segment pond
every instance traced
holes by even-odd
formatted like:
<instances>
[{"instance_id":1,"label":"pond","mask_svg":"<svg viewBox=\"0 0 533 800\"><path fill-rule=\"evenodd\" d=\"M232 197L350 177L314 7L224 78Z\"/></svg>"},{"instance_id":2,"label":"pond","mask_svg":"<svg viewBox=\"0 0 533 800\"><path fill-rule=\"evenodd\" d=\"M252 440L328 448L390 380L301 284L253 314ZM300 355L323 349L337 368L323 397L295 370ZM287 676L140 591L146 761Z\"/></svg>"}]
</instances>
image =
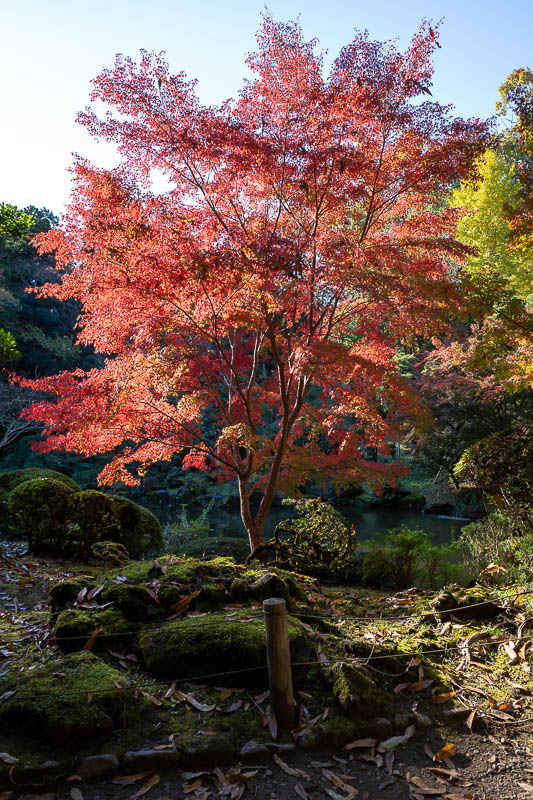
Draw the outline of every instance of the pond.
<instances>
[{"instance_id":1,"label":"pond","mask_svg":"<svg viewBox=\"0 0 533 800\"><path fill-rule=\"evenodd\" d=\"M462 527L472 520L461 518L425 515L419 510L356 503L338 506L339 512L354 525L359 542L374 538L380 539L389 529L399 527L402 523L411 528L417 528L427 533L435 544L442 545L448 544L456 539ZM238 511L214 507L208 515L213 535L245 537L246 533ZM162 496L162 502L146 504L158 517L163 524L171 523L179 519L179 510L174 506L169 506ZM267 538L272 535L277 524L283 520L294 516L290 508L276 506L272 510L267 521L265 533ZM203 506L189 505L187 509L188 519L194 519L200 515Z\"/></svg>"}]
</instances>

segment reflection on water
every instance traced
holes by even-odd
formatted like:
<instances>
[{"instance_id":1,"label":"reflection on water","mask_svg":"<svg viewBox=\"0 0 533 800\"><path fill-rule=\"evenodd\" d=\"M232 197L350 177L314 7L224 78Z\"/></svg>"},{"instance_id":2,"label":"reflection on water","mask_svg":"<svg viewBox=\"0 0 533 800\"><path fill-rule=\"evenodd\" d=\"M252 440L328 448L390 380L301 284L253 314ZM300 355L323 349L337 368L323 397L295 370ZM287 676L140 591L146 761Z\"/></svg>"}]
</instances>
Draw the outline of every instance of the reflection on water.
<instances>
[{"instance_id":1,"label":"reflection on water","mask_svg":"<svg viewBox=\"0 0 533 800\"><path fill-rule=\"evenodd\" d=\"M389 529L399 527L402 523L411 528L418 528L430 535L434 543L442 545L448 544L455 539L464 525L468 524L469 520L441 517L427 516L416 510L367 505L355 503L351 505L342 505L338 509L347 520L354 525L359 542L373 538L380 539ZM213 508L209 515L213 535L243 537L247 535L238 512L225 510L224 508ZM271 512L267 521L265 533L267 538L272 535L277 524L281 521L295 516L289 507L275 507ZM147 505L158 517L163 524L175 522L179 517L179 510L164 503ZM202 510L200 506L191 505L186 508L189 520L199 516Z\"/></svg>"}]
</instances>

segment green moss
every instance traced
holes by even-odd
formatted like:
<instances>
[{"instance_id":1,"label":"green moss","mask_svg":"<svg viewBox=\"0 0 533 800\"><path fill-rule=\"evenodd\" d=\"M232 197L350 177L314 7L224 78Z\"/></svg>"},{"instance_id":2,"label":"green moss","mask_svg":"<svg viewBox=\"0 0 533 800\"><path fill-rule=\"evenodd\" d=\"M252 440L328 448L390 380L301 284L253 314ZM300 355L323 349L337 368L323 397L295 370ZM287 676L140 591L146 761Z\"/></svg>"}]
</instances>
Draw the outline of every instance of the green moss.
<instances>
[{"instance_id":1,"label":"green moss","mask_svg":"<svg viewBox=\"0 0 533 800\"><path fill-rule=\"evenodd\" d=\"M161 551L163 544L163 537L161 525L155 515L147 509L127 498L116 496L113 499L118 513L120 529L118 535L118 541L124 545L133 558L138 558L146 551L156 554Z\"/></svg>"},{"instance_id":2,"label":"green moss","mask_svg":"<svg viewBox=\"0 0 533 800\"><path fill-rule=\"evenodd\" d=\"M110 580L115 580L118 578L126 578L128 583L133 584L149 583L154 577L161 578L161 571L158 565L151 561L132 561L125 565L108 573L107 576Z\"/></svg>"},{"instance_id":3,"label":"green moss","mask_svg":"<svg viewBox=\"0 0 533 800\"><path fill-rule=\"evenodd\" d=\"M140 706L128 691L118 691L117 687L126 685L122 674L102 661L92 653L82 652L69 655L33 672L29 677L17 678L16 696L0 705L0 727L14 731L66 743L73 738L92 737L111 732L115 726L124 724L125 714L133 705Z\"/></svg>"},{"instance_id":4,"label":"green moss","mask_svg":"<svg viewBox=\"0 0 533 800\"><path fill-rule=\"evenodd\" d=\"M353 664L337 663L331 667L329 674L333 692L343 710L351 716L360 716L371 717L385 710L391 705L382 687L378 687L371 673L367 668Z\"/></svg>"},{"instance_id":5,"label":"green moss","mask_svg":"<svg viewBox=\"0 0 533 800\"><path fill-rule=\"evenodd\" d=\"M55 630L56 641L64 652L71 652L81 650L89 638L96 630L100 631L93 644L93 650L106 649L118 646L124 647L130 639L125 634L132 630L132 625L119 610L114 608L96 609L79 609L73 608L61 612L56 619Z\"/></svg>"},{"instance_id":6,"label":"green moss","mask_svg":"<svg viewBox=\"0 0 533 800\"><path fill-rule=\"evenodd\" d=\"M78 493L75 498L75 508L74 513L76 522L80 532L80 554L85 560L90 556L92 545L102 540L117 541L120 531L119 516L113 499L102 492L91 490L87 490Z\"/></svg>"}]
</instances>

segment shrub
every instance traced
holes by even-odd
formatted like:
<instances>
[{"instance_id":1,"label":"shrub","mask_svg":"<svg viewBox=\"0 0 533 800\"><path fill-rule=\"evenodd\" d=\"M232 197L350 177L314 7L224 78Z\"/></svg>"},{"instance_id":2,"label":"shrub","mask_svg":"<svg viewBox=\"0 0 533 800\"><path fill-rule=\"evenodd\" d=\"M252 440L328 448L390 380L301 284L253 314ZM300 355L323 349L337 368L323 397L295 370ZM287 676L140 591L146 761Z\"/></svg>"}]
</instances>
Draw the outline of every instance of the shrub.
<instances>
[{"instance_id":1,"label":"shrub","mask_svg":"<svg viewBox=\"0 0 533 800\"><path fill-rule=\"evenodd\" d=\"M163 534L161 525L155 515L147 509L128 499L120 496L114 496L114 500L118 514L119 524L118 541L123 544L133 559L139 559L147 549L153 554L159 553L163 546Z\"/></svg>"},{"instance_id":2,"label":"shrub","mask_svg":"<svg viewBox=\"0 0 533 800\"><path fill-rule=\"evenodd\" d=\"M129 555L125 547L120 543L113 541L107 541L98 541L91 546L91 553L95 559L101 562L115 566L121 566L129 560Z\"/></svg>"},{"instance_id":3,"label":"shrub","mask_svg":"<svg viewBox=\"0 0 533 800\"><path fill-rule=\"evenodd\" d=\"M102 492L91 490L87 490L78 493L75 498L75 516L76 528L71 531L70 540L74 555L78 555L86 559L90 556L92 545L101 540L118 541L120 534L120 525L118 511L114 500ZM74 543L77 532L79 536L78 542Z\"/></svg>"},{"instance_id":4,"label":"shrub","mask_svg":"<svg viewBox=\"0 0 533 800\"><path fill-rule=\"evenodd\" d=\"M69 552L68 527L73 518L74 514L76 492L66 484L45 478L35 478L21 483L11 491L8 504L11 528L15 534L28 539L30 552L39 553L51 553L60 554Z\"/></svg>"},{"instance_id":5,"label":"shrub","mask_svg":"<svg viewBox=\"0 0 533 800\"><path fill-rule=\"evenodd\" d=\"M516 516L496 511L482 521L474 522L463 528L458 542L465 564L474 579L481 574L484 579L493 582L531 584L533 571L533 528L529 523L517 520Z\"/></svg>"},{"instance_id":6,"label":"shrub","mask_svg":"<svg viewBox=\"0 0 533 800\"><path fill-rule=\"evenodd\" d=\"M362 576L364 581L379 587L392 587L399 591L418 584L428 585L433 589L438 583L447 583L458 568L449 563L449 558L457 549L455 545L440 547L433 545L428 535L419 529L412 530L403 524L398 528L388 531L382 543L371 540L367 551L362 558Z\"/></svg>"},{"instance_id":7,"label":"shrub","mask_svg":"<svg viewBox=\"0 0 533 800\"><path fill-rule=\"evenodd\" d=\"M69 476L54 470L39 468L27 468L7 471L0 474L0 488L10 492L19 485L26 481L38 478L44 478L52 480L65 485L76 491L80 491L81 487L73 480Z\"/></svg>"},{"instance_id":8,"label":"shrub","mask_svg":"<svg viewBox=\"0 0 533 800\"><path fill-rule=\"evenodd\" d=\"M211 530L208 515L214 504L213 498L202 510L199 516L193 519L189 519L186 508L183 504L179 513L177 521L166 526L164 533L164 549L166 554L177 554L187 552L190 545L194 546L197 540L208 538Z\"/></svg>"},{"instance_id":9,"label":"shrub","mask_svg":"<svg viewBox=\"0 0 533 800\"><path fill-rule=\"evenodd\" d=\"M293 520L284 520L276 526L274 538L261 545L251 554L251 558L260 557L264 554L273 552L276 563L289 569L321 577L331 577L335 574L346 579L352 578L356 567L356 532L336 509L317 498L308 500L288 499L282 501L284 505L291 505L303 516ZM289 537L285 540L280 538L281 533Z\"/></svg>"}]
</instances>

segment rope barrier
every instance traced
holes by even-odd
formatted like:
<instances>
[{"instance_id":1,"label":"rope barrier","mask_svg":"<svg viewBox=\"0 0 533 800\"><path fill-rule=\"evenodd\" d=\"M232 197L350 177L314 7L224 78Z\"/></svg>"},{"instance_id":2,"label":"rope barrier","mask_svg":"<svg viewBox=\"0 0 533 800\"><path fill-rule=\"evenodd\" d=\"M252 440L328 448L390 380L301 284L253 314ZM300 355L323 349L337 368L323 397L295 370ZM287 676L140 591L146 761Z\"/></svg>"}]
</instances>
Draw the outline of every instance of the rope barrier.
<instances>
[{"instance_id":1,"label":"rope barrier","mask_svg":"<svg viewBox=\"0 0 533 800\"><path fill-rule=\"evenodd\" d=\"M66 693L54 692L38 694L32 694L32 699L37 698L61 697L65 698L91 694L101 694L119 691L132 691L160 686L166 686L173 683L177 685L193 684L199 681L228 676L268 670L266 662L263 666L251 667L214 673L210 673L186 678L169 679L164 681L154 681L136 685L115 687L107 689L98 688ZM464 643L459 645L405 653L390 653L381 655L377 654L370 657L360 656L351 658L333 659L327 659L293 662L291 667L316 666L331 666L337 664L348 664L360 662L368 664L372 661L380 661L391 659L421 657L438 653L449 653L465 649ZM522 637L521 641L533 641L533 636Z\"/></svg>"},{"instance_id":2,"label":"rope barrier","mask_svg":"<svg viewBox=\"0 0 533 800\"><path fill-rule=\"evenodd\" d=\"M433 614L438 615L451 614L456 611L462 611L490 604L494 604L502 600L533 594L533 589L524 591L516 591L510 594L464 606L453 607L449 609L437 610L432 609L415 614L403 615L374 617L355 615L329 614L315 615L295 612L294 616L298 619L312 619L342 621L363 621L369 623L393 622L402 620L419 619L425 616ZM99 638L123 636L129 636L137 634L141 631L138 629L130 631L105 634L99 634ZM0 645L10 644L24 641L34 634L29 633L22 638L3 640ZM88 639L91 634L84 634L70 637L61 637L61 641ZM262 618L263 614L251 614L249 618ZM218 622L205 621L203 625L218 625ZM41 614L50 612L37 612Z\"/></svg>"}]
</instances>

